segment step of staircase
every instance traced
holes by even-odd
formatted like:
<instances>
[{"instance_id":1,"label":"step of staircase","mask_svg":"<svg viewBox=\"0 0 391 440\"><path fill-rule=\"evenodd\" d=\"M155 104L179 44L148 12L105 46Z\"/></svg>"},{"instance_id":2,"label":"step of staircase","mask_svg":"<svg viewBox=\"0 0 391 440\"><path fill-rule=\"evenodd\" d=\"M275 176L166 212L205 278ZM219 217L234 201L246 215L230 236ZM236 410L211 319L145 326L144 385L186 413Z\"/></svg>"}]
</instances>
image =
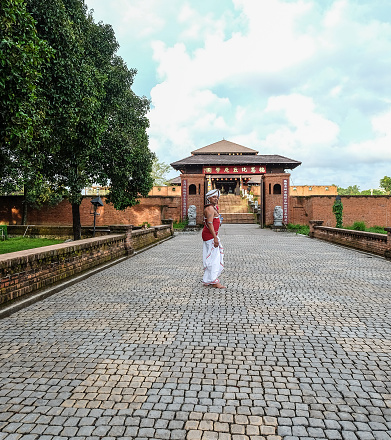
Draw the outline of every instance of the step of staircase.
<instances>
[{"instance_id":1,"label":"step of staircase","mask_svg":"<svg viewBox=\"0 0 391 440\"><path fill-rule=\"evenodd\" d=\"M228 224L233 223L256 223L256 220L253 214L249 212L247 200L233 194L220 196L219 203L219 211L224 218L223 222Z\"/></svg>"},{"instance_id":2,"label":"step of staircase","mask_svg":"<svg viewBox=\"0 0 391 440\"><path fill-rule=\"evenodd\" d=\"M223 224L252 224L256 223L256 219L254 214L250 213L221 213L223 217Z\"/></svg>"},{"instance_id":3,"label":"step of staircase","mask_svg":"<svg viewBox=\"0 0 391 440\"><path fill-rule=\"evenodd\" d=\"M219 212L222 213L226 212L227 213L248 213L249 211L248 207L242 207L232 206L220 207L219 205Z\"/></svg>"}]
</instances>

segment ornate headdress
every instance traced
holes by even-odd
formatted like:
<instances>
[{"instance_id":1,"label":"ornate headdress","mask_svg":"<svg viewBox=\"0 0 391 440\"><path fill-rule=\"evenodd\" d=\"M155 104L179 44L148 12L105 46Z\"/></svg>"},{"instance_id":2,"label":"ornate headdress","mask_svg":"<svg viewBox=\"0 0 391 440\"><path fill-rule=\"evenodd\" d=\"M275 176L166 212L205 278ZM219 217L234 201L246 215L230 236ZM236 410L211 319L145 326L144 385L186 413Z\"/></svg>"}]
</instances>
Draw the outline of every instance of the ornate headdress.
<instances>
[{"instance_id":1,"label":"ornate headdress","mask_svg":"<svg viewBox=\"0 0 391 440\"><path fill-rule=\"evenodd\" d=\"M216 196L220 197L220 190L216 189L214 189L208 192L207 193L205 197L206 197L206 201L208 205L210 202L209 198L212 196L218 195Z\"/></svg>"}]
</instances>

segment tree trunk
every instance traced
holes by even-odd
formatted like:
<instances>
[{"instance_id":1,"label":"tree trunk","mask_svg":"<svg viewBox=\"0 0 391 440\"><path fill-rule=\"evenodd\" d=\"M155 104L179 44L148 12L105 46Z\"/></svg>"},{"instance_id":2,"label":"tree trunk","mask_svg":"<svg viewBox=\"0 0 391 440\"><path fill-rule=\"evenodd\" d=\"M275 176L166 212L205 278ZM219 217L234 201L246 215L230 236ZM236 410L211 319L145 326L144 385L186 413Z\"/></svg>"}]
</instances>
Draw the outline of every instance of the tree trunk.
<instances>
[{"instance_id":1,"label":"tree trunk","mask_svg":"<svg viewBox=\"0 0 391 440\"><path fill-rule=\"evenodd\" d=\"M80 240L81 238L81 230L80 209L80 205L76 203L72 203L72 208L73 226L73 230L74 240Z\"/></svg>"},{"instance_id":2,"label":"tree trunk","mask_svg":"<svg viewBox=\"0 0 391 440\"><path fill-rule=\"evenodd\" d=\"M24 186L24 193L22 205L22 225L26 225L27 223L28 206L27 203L27 188L25 184Z\"/></svg>"}]
</instances>

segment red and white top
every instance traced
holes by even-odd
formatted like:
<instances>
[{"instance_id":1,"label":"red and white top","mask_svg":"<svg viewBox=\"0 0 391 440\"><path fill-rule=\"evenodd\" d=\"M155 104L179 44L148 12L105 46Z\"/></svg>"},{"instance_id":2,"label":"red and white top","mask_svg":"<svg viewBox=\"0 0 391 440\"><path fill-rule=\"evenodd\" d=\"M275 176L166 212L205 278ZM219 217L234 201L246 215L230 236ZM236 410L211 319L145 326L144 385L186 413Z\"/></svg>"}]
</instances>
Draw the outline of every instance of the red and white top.
<instances>
[{"instance_id":1,"label":"red and white top","mask_svg":"<svg viewBox=\"0 0 391 440\"><path fill-rule=\"evenodd\" d=\"M207 225L207 220L204 216L204 227L202 231L202 237L203 241L207 241L214 238L209 229ZM218 217L214 217L213 220L213 227L217 236L220 225L220 218ZM216 210L218 209L216 206ZM208 206L210 205L205 205Z\"/></svg>"}]
</instances>

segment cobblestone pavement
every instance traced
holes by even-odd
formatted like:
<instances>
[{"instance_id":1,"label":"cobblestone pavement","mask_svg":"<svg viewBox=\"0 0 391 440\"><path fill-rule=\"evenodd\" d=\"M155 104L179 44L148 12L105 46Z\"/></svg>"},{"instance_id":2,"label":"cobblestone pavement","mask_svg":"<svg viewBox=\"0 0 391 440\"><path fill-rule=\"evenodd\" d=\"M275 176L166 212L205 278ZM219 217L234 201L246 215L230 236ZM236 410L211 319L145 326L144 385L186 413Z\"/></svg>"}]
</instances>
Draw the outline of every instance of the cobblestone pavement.
<instances>
[{"instance_id":1,"label":"cobblestone pavement","mask_svg":"<svg viewBox=\"0 0 391 440\"><path fill-rule=\"evenodd\" d=\"M0 321L0 440L121 439L257 440L338 439L354 440L391 439L391 263L379 258L294 234L261 230L255 225L224 225L221 231L226 257L226 270L221 279L229 288L222 290L201 287L201 233L180 234L175 238L127 260Z\"/></svg>"}]
</instances>

